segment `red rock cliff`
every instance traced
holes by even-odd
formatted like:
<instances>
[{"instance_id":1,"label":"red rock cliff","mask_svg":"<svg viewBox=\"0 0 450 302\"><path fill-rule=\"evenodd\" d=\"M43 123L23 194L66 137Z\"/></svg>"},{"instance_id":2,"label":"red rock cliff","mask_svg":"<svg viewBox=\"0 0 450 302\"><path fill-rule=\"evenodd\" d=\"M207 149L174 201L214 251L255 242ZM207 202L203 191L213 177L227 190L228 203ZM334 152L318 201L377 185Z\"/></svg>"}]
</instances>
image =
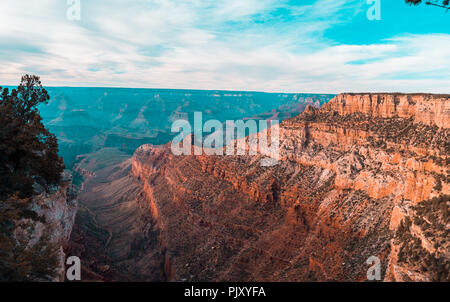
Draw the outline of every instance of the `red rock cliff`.
<instances>
[{"instance_id":1,"label":"red rock cliff","mask_svg":"<svg viewBox=\"0 0 450 302\"><path fill-rule=\"evenodd\" d=\"M379 257L382 265L382 277L386 280L449 280L449 260L450 250L448 236L450 122L450 101L448 96L383 94L341 94L320 109L308 108L303 114L282 123L280 131L280 162L273 167L260 167L262 156L174 156L168 147L143 146L137 150L132 160L132 175L141 182L150 211L160 230L160 242L166 253L166 276L173 280L292 281L337 280L364 281L369 267L366 262L370 256Z\"/></svg>"}]
</instances>

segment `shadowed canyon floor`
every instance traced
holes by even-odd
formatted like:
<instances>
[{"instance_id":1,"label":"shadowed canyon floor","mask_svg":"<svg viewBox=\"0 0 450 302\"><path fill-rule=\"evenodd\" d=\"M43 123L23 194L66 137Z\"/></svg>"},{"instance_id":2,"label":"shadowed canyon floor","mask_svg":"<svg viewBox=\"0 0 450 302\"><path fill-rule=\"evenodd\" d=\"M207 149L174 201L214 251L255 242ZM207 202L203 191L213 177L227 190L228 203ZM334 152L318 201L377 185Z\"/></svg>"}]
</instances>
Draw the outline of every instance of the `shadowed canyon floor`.
<instances>
[{"instance_id":1,"label":"shadowed canyon floor","mask_svg":"<svg viewBox=\"0 0 450 302\"><path fill-rule=\"evenodd\" d=\"M383 280L412 281L450 280L449 205L450 102L448 96L429 95L373 94L342 94L320 109L309 106L303 114L283 122L280 128L280 162L272 167L260 167L260 160L266 156L174 156L168 146L141 145L131 159L113 149L105 149L78 159L75 169L85 177L75 229L72 235L71 253L80 255L89 278L104 280L195 281L365 281L368 267L366 260L374 255L381 260Z\"/></svg>"},{"instance_id":2,"label":"shadowed canyon floor","mask_svg":"<svg viewBox=\"0 0 450 302\"><path fill-rule=\"evenodd\" d=\"M72 255L78 255L82 259L84 274L87 278L95 280L122 281L138 281L142 280L159 281L165 279L162 268L163 262L157 242L158 234L154 234L152 218L146 214L148 207L142 193L140 184L129 174L131 167L131 162L126 154L111 148L106 148L88 156L79 158L77 173L84 174L86 180L82 185L82 189L79 196L80 208L76 218L68 253Z\"/></svg>"}]
</instances>

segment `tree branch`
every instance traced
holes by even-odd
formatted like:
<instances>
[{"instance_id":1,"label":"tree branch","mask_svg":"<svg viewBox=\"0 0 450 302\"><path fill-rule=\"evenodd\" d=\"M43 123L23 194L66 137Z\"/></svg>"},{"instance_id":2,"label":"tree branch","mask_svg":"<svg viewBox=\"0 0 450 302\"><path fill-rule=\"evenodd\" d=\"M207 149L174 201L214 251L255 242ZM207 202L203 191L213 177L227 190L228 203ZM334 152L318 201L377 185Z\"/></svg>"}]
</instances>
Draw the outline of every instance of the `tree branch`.
<instances>
[{"instance_id":1,"label":"tree branch","mask_svg":"<svg viewBox=\"0 0 450 302\"><path fill-rule=\"evenodd\" d=\"M448 6L442 5L435 3L433 3L429 1L428 1L424 4L429 5L430 5L438 7L445 8L446 10L447 13L450 9L450 7Z\"/></svg>"}]
</instances>

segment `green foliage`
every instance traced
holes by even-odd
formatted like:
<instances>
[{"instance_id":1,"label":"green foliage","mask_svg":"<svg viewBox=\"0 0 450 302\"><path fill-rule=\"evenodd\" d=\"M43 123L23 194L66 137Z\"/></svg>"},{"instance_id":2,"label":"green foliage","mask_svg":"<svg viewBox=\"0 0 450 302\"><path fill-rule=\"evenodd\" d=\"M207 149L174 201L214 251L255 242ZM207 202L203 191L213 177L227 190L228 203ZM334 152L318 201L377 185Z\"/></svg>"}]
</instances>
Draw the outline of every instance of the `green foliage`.
<instances>
[{"instance_id":1,"label":"green foliage","mask_svg":"<svg viewBox=\"0 0 450 302\"><path fill-rule=\"evenodd\" d=\"M49 99L48 93L42 86L38 76L24 75L18 88L12 90L0 88L0 281L16 281L45 280L55 275L55 270L58 264L58 246L50 242L50 236L48 232L44 233L36 244L30 244L32 233L29 229L24 238L16 238L14 231L18 228L18 224L21 219L28 219L26 227L33 229L37 222L45 223L45 218L38 215L32 208L31 199L34 183L38 183L45 188L59 184L64 166L62 159L58 155L58 146L56 137L47 130L42 123L42 119L37 108L41 104L46 104Z\"/></svg>"},{"instance_id":2,"label":"green foliage","mask_svg":"<svg viewBox=\"0 0 450 302\"><path fill-rule=\"evenodd\" d=\"M18 191L21 198L30 197L33 192L33 185L36 181L45 187L59 184L61 174L64 168L63 160L58 155L58 146L56 137L45 128L38 110L38 105L47 103L49 99L48 93L42 86L38 76L24 75L18 87L10 92L8 88L0 89L0 200L4 200Z\"/></svg>"}]
</instances>

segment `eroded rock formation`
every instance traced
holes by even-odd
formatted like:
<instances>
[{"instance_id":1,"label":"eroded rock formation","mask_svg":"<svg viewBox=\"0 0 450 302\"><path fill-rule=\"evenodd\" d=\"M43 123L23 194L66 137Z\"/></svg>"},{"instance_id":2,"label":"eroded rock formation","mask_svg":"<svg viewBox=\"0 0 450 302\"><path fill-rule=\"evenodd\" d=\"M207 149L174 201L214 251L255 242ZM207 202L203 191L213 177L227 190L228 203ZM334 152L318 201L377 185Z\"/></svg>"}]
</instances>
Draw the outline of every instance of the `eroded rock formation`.
<instances>
[{"instance_id":1,"label":"eroded rock formation","mask_svg":"<svg viewBox=\"0 0 450 302\"><path fill-rule=\"evenodd\" d=\"M280 159L277 165L263 168L260 163L265 156L174 156L168 146L144 145L137 150L131 161L113 169L117 184L92 183L85 204L92 209L106 210L101 219L104 231L108 218L115 230L105 254L112 255L115 265L122 264L136 273L136 279L206 281L364 281L369 267L366 260L373 255L381 259L382 279L391 281L449 280L449 199L450 103L449 96L434 95L367 94L341 94L319 109L309 106L300 116L282 122L280 129ZM125 205L137 213L125 216ZM129 229L120 235L120 227Z\"/></svg>"},{"instance_id":2,"label":"eroded rock formation","mask_svg":"<svg viewBox=\"0 0 450 302\"><path fill-rule=\"evenodd\" d=\"M46 191L39 187L35 187L37 193L31 197L29 202L30 210L34 211L38 219L34 218L22 218L15 223L16 227L13 231L13 237L16 243L13 251L23 253L15 256L18 263L22 262L21 257L25 257L25 262L30 262L31 269L28 276L24 276L25 280L15 280L18 281L54 281L61 282L65 280L66 255L64 249L67 245L69 241L78 207L76 199L76 192L71 183L71 175L64 173L63 178L59 186L55 186L48 191ZM23 261L20 265L24 265Z\"/></svg>"},{"instance_id":3,"label":"eroded rock formation","mask_svg":"<svg viewBox=\"0 0 450 302\"><path fill-rule=\"evenodd\" d=\"M450 102L448 96L370 94L362 95L344 94L338 96L320 109L309 108L297 117L283 122L280 131L281 159L278 165L271 167L260 167L261 156L173 156L167 147L141 146L132 160L132 174L141 181L154 218L161 230L161 244L168 252L172 280L365 280L368 267L366 260L372 255L380 258L385 280L449 280L448 216L441 213L438 207L448 212L449 175ZM428 207L433 219L424 227L441 229L441 231L425 232L423 227L412 222L406 231L408 235L395 235L400 225L404 228L405 220L425 219L416 208L428 203L433 198L441 198L436 208ZM406 251L410 240L418 244L416 250ZM400 250L409 255L399 257Z\"/></svg>"}]
</instances>

